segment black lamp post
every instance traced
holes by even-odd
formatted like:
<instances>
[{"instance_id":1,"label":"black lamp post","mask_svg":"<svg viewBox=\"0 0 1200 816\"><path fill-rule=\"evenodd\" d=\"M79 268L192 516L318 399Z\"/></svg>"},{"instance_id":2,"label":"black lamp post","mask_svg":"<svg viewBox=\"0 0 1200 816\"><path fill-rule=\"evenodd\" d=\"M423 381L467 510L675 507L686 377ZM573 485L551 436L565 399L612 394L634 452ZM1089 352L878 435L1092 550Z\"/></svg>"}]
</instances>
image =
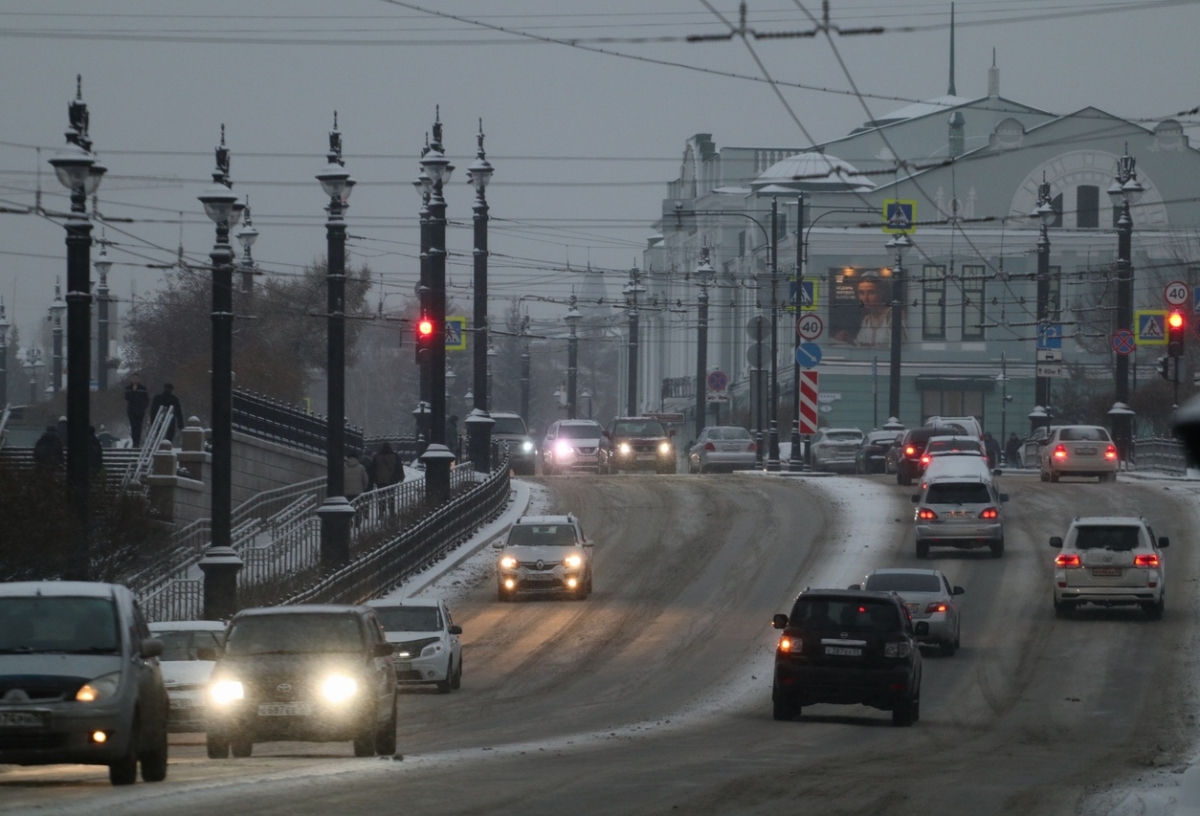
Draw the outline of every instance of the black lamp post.
<instances>
[{"instance_id":1,"label":"black lamp post","mask_svg":"<svg viewBox=\"0 0 1200 816\"><path fill-rule=\"evenodd\" d=\"M793 403L790 454L787 468L791 472L800 472L804 470L804 461L801 451L800 416L800 390L801 368L797 354L799 350L801 339L798 332L793 332ZM803 193L797 197L796 264L796 286L799 293L804 279L805 249L806 245L804 228L805 214L805 205ZM798 293L794 314L798 321L801 313Z\"/></svg>"},{"instance_id":2,"label":"black lamp post","mask_svg":"<svg viewBox=\"0 0 1200 816\"><path fill-rule=\"evenodd\" d=\"M204 618L212 620L226 619L237 610L237 574L243 564L231 546L232 488L232 332L233 316L232 293L233 251L229 242L230 232L241 212L230 178L230 152L225 144L225 132L222 124L220 145L215 150L215 167L212 173L213 184L199 197L207 216L216 224L216 240L210 255L212 263L212 381L211 385L212 447L211 542L199 566L204 573Z\"/></svg>"},{"instance_id":3,"label":"black lamp post","mask_svg":"<svg viewBox=\"0 0 1200 816\"><path fill-rule=\"evenodd\" d=\"M1116 329L1133 330L1133 270L1131 252L1132 222L1130 206L1139 202L1145 189L1137 179L1135 159L1126 153L1118 161L1116 176L1107 191L1114 204L1122 207L1117 222L1118 244ZM1131 451L1134 412L1129 407L1129 355L1117 354L1115 369L1115 402L1108 414L1112 417L1112 430L1122 462L1127 461Z\"/></svg>"},{"instance_id":4,"label":"black lamp post","mask_svg":"<svg viewBox=\"0 0 1200 816\"><path fill-rule=\"evenodd\" d=\"M344 495L345 449L345 264L346 225L343 216L354 183L344 166L341 137L335 111L333 128L330 132L326 167L315 176L329 199L327 207L327 383L326 498L317 512L321 522L321 562L328 570L349 563L350 523L355 511Z\"/></svg>"},{"instance_id":5,"label":"black lamp post","mask_svg":"<svg viewBox=\"0 0 1200 816\"><path fill-rule=\"evenodd\" d=\"M252 257L251 248L257 240L259 232L252 224L251 212L248 195L247 195L243 218L243 225L236 235L237 240L243 249L243 256L239 265L242 275L242 292L248 294L253 291L253 284L256 266Z\"/></svg>"},{"instance_id":6,"label":"black lamp post","mask_svg":"<svg viewBox=\"0 0 1200 816\"><path fill-rule=\"evenodd\" d=\"M528 422L529 418L531 374L530 342L528 333L529 325L529 318L527 314L522 320L520 328L520 335L522 343L522 351L520 357L520 411L522 419Z\"/></svg>"},{"instance_id":7,"label":"black lamp post","mask_svg":"<svg viewBox=\"0 0 1200 816\"><path fill-rule=\"evenodd\" d=\"M65 224L67 253L67 455L67 496L76 524L69 578L88 581L90 574L90 537L88 513L88 446L90 417L90 250L92 225L86 213L86 198L97 190L106 169L91 152L92 144L88 134L89 114L81 94L81 78L77 76L77 96L69 105L69 130L65 133L68 144L50 160L60 182L70 191L71 215Z\"/></svg>"},{"instance_id":8,"label":"black lamp post","mask_svg":"<svg viewBox=\"0 0 1200 816\"><path fill-rule=\"evenodd\" d=\"M0 406L8 405L8 371L7 367L8 355L8 335L11 325L6 319L5 312L5 307L2 299L0 299Z\"/></svg>"},{"instance_id":9,"label":"black lamp post","mask_svg":"<svg viewBox=\"0 0 1200 816\"><path fill-rule=\"evenodd\" d=\"M771 218L772 232L770 245L771 257L770 263L771 289L771 347L770 392L770 410L768 456L766 467L768 471L780 471L779 452L778 414L779 398L778 373L778 303L777 292L778 270L778 197L772 196Z\"/></svg>"},{"instance_id":10,"label":"black lamp post","mask_svg":"<svg viewBox=\"0 0 1200 816\"><path fill-rule=\"evenodd\" d=\"M904 272L902 264L903 252L914 245L906 233L900 233L886 243L886 248L894 250L896 254L896 260L893 278L893 295L891 303L891 340L889 374L889 417L900 417L901 379L901 357L903 337L903 306L906 297Z\"/></svg>"},{"instance_id":11,"label":"black lamp post","mask_svg":"<svg viewBox=\"0 0 1200 816\"><path fill-rule=\"evenodd\" d=\"M475 188L476 196L473 208L474 249L473 256L474 269L473 320L474 336L472 341L473 363L473 408L466 421L468 440L469 456L477 472L490 472L491 427L495 424L488 412L491 393L488 327L488 205L484 194L494 170L487 160L484 149L484 138L481 119L476 160L468 167L468 180Z\"/></svg>"},{"instance_id":12,"label":"black lamp post","mask_svg":"<svg viewBox=\"0 0 1200 816\"><path fill-rule=\"evenodd\" d=\"M642 286L639 281L640 273L634 266L630 271L629 281L624 288L627 303L629 323L628 367L627 378L627 416L637 416L637 407L639 340L639 327L638 294L646 291L646 287Z\"/></svg>"},{"instance_id":13,"label":"black lamp post","mask_svg":"<svg viewBox=\"0 0 1200 816\"><path fill-rule=\"evenodd\" d=\"M63 330L62 316L67 307L62 298L60 281L56 278L54 299L49 309L48 319L52 324L52 355L53 367L52 384L47 390L55 395L62 389L63 364Z\"/></svg>"},{"instance_id":14,"label":"black lamp post","mask_svg":"<svg viewBox=\"0 0 1200 816\"><path fill-rule=\"evenodd\" d=\"M434 330L430 339L428 361L430 377L429 445L420 457L425 466L426 500L432 504L441 504L448 498L450 486L450 466L455 456L446 445L446 384L445 380L446 362L445 335L446 311L445 271L446 267L446 205L442 188L450 180L454 167L444 154L442 147L442 126L439 113L433 126L433 138L429 149L420 162L431 184L428 208L429 212L428 288L429 318L433 321Z\"/></svg>"},{"instance_id":15,"label":"black lamp post","mask_svg":"<svg viewBox=\"0 0 1200 816\"><path fill-rule=\"evenodd\" d=\"M582 318L582 314L578 311L576 298L574 294L570 298L568 311L564 318L569 327L568 348L567 419L577 419L578 392L577 388L578 358L578 344L577 325Z\"/></svg>"},{"instance_id":16,"label":"black lamp post","mask_svg":"<svg viewBox=\"0 0 1200 816\"><path fill-rule=\"evenodd\" d=\"M702 249L701 259L695 273L700 292L698 298L697 351L695 397L695 435L697 439L706 425L707 398L707 383L708 316L709 298L708 289L712 282L715 272L710 262L708 248L706 244Z\"/></svg>"},{"instance_id":17,"label":"black lamp post","mask_svg":"<svg viewBox=\"0 0 1200 816\"><path fill-rule=\"evenodd\" d=\"M418 297L419 321L426 321L429 317L429 252L431 232L429 206L433 183L423 168L413 184L421 200L421 208L419 212L419 239L420 243L419 266L419 280L416 292ZM417 405L413 412L418 440L418 455L423 453L430 440L430 426L429 417L431 394L429 357L431 338L418 330L415 341L415 353L419 376L419 397ZM428 141L421 152L423 158L430 150Z\"/></svg>"},{"instance_id":18,"label":"black lamp post","mask_svg":"<svg viewBox=\"0 0 1200 816\"><path fill-rule=\"evenodd\" d=\"M1056 221L1057 213L1053 207L1050 184L1044 181L1039 187L1037 204L1030 217L1040 221L1040 231L1037 243L1037 268L1036 303L1039 334L1047 329L1050 320L1049 309L1050 282L1049 277L1050 242L1047 229ZM1050 406L1050 378L1038 375L1035 380L1035 405Z\"/></svg>"},{"instance_id":19,"label":"black lamp post","mask_svg":"<svg viewBox=\"0 0 1200 816\"><path fill-rule=\"evenodd\" d=\"M97 319L97 351L96 355L97 387L100 392L108 389L109 320L109 292L107 276L112 264L107 255L106 248L107 241L100 240L100 253L93 265L99 276L97 291L98 314Z\"/></svg>"}]
</instances>

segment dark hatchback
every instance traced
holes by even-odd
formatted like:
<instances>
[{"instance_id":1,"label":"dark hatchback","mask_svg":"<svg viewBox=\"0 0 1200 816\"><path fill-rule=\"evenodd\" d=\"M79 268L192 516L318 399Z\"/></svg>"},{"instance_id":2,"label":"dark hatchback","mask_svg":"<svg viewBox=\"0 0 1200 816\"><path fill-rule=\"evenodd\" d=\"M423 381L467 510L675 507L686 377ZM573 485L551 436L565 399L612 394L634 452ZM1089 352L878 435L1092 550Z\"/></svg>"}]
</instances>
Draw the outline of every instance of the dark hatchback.
<instances>
[{"instance_id":1,"label":"dark hatchback","mask_svg":"<svg viewBox=\"0 0 1200 816\"><path fill-rule=\"evenodd\" d=\"M895 593L847 590L821 589L802 592L795 601L790 615L776 614L773 620L774 628L783 630L776 649L772 699L775 720L790 720L799 715L803 706L821 703L864 705L891 712L894 726L909 726L920 717L921 656L915 639L928 633L928 623L918 622L915 631L905 606Z\"/></svg>"},{"instance_id":2,"label":"dark hatchback","mask_svg":"<svg viewBox=\"0 0 1200 816\"><path fill-rule=\"evenodd\" d=\"M207 751L211 758L250 756L254 742L289 740L326 742L352 739L356 757L396 752L396 676L392 656L394 652L373 610L364 606L300 605L243 610L230 621L223 652L209 681L207 707Z\"/></svg>"},{"instance_id":3,"label":"dark hatchback","mask_svg":"<svg viewBox=\"0 0 1200 816\"><path fill-rule=\"evenodd\" d=\"M962 433L957 426L925 427L909 429L900 441L888 452L888 457L894 464L898 485L907 486L923 473L926 465L921 460L930 439L936 436L951 436Z\"/></svg>"},{"instance_id":4,"label":"dark hatchback","mask_svg":"<svg viewBox=\"0 0 1200 816\"><path fill-rule=\"evenodd\" d=\"M883 473L887 472L887 459L888 451L898 443L903 433L895 431L872 431L865 435L861 444L856 452L855 472L860 474Z\"/></svg>"}]
</instances>

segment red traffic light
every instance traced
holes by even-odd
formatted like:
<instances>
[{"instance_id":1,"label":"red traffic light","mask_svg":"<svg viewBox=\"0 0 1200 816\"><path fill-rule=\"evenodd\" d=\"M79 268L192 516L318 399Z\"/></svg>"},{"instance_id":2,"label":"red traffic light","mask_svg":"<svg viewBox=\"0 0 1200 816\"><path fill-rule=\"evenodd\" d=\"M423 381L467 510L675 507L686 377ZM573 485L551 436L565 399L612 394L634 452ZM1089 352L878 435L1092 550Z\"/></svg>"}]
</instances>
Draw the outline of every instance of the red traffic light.
<instances>
[{"instance_id":1,"label":"red traffic light","mask_svg":"<svg viewBox=\"0 0 1200 816\"><path fill-rule=\"evenodd\" d=\"M1173 311L1168 316L1167 320L1169 329L1176 330L1181 330L1184 326L1184 317L1179 311Z\"/></svg>"},{"instance_id":2,"label":"red traffic light","mask_svg":"<svg viewBox=\"0 0 1200 816\"><path fill-rule=\"evenodd\" d=\"M1184 349L1185 327L1185 318L1182 312L1176 310L1169 313L1166 320L1167 328L1168 356L1175 358L1182 356Z\"/></svg>"},{"instance_id":3,"label":"red traffic light","mask_svg":"<svg viewBox=\"0 0 1200 816\"><path fill-rule=\"evenodd\" d=\"M419 336L423 338L427 338L432 336L434 331L434 326L433 321L427 318L422 318L417 325L417 331Z\"/></svg>"}]
</instances>

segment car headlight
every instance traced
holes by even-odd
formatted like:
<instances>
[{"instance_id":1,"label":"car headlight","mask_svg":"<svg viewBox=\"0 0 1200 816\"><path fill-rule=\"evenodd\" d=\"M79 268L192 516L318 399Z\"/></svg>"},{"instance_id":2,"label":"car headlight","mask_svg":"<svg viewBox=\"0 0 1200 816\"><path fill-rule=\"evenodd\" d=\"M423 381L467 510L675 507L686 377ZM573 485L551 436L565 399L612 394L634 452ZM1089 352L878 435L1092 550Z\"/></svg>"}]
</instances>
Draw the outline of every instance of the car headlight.
<instances>
[{"instance_id":1,"label":"car headlight","mask_svg":"<svg viewBox=\"0 0 1200 816\"><path fill-rule=\"evenodd\" d=\"M531 453L534 449L534 444L530 441L524 441L521 445L521 450L526 453Z\"/></svg>"},{"instance_id":2,"label":"car headlight","mask_svg":"<svg viewBox=\"0 0 1200 816\"><path fill-rule=\"evenodd\" d=\"M884 658L904 658L909 656L911 652L911 645L906 641L885 643Z\"/></svg>"},{"instance_id":3,"label":"car headlight","mask_svg":"<svg viewBox=\"0 0 1200 816\"><path fill-rule=\"evenodd\" d=\"M618 449L619 453L627 455L631 453L632 450L630 444L623 442L618 445Z\"/></svg>"},{"instance_id":4,"label":"car headlight","mask_svg":"<svg viewBox=\"0 0 1200 816\"><path fill-rule=\"evenodd\" d=\"M504 556L499 560L500 567L504 569L513 569L517 566L518 562L513 556Z\"/></svg>"},{"instance_id":5,"label":"car headlight","mask_svg":"<svg viewBox=\"0 0 1200 816\"><path fill-rule=\"evenodd\" d=\"M669 454L672 450L672 445L668 442L661 442L658 449L660 454Z\"/></svg>"},{"instance_id":6,"label":"car headlight","mask_svg":"<svg viewBox=\"0 0 1200 816\"><path fill-rule=\"evenodd\" d=\"M240 681L232 680L221 680L211 684L209 694L213 702L219 705L226 705L238 700L244 699L244 686Z\"/></svg>"},{"instance_id":7,"label":"car headlight","mask_svg":"<svg viewBox=\"0 0 1200 816\"><path fill-rule=\"evenodd\" d=\"M329 677L322 683L321 692L324 698L330 702L341 703L357 694L357 684L354 679L343 675L334 675Z\"/></svg>"},{"instance_id":8,"label":"car headlight","mask_svg":"<svg viewBox=\"0 0 1200 816\"><path fill-rule=\"evenodd\" d=\"M421 655L423 657L427 657L439 654L444 650L444 645L439 641L428 645L422 650Z\"/></svg>"},{"instance_id":9,"label":"car headlight","mask_svg":"<svg viewBox=\"0 0 1200 816\"><path fill-rule=\"evenodd\" d=\"M120 679L120 672L114 672L92 679L81 687L76 694L74 700L82 702L92 702L104 700L113 697L117 691Z\"/></svg>"},{"instance_id":10,"label":"car headlight","mask_svg":"<svg viewBox=\"0 0 1200 816\"><path fill-rule=\"evenodd\" d=\"M565 558L563 562L565 567L573 569L579 568L582 564L582 557L579 555L570 555Z\"/></svg>"},{"instance_id":11,"label":"car headlight","mask_svg":"<svg viewBox=\"0 0 1200 816\"><path fill-rule=\"evenodd\" d=\"M573 450L570 444L564 441L560 441L555 445L554 452L557 457L564 457L570 455L573 451Z\"/></svg>"}]
</instances>

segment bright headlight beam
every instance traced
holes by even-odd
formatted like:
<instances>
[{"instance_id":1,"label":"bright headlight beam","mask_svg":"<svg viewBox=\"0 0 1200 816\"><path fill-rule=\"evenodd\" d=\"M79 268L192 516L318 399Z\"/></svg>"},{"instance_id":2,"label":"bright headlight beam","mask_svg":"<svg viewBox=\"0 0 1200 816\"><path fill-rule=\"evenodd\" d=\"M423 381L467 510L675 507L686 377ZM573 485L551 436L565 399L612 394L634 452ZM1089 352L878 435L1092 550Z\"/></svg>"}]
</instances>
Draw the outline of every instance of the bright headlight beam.
<instances>
[{"instance_id":1,"label":"bright headlight beam","mask_svg":"<svg viewBox=\"0 0 1200 816\"><path fill-rule=\"evenodd\" d=\"M322 686L322 695L331 702L342 702L357 694L357 684L354 679L341 675L333 675L325 680Z\"/></svg>"},{"instance_id":2,"label":"bright headlight beam","mask_svg":"<svg viewBox=\"0 0 1200 816\"><path fill-rule=\"evenodd\" d=\"M225 705L244 698L244 686L240 681L230 680L225 680L214 682L210 688L210 696L215 704L221 705Z\"/></svg>"}]
</instances>

